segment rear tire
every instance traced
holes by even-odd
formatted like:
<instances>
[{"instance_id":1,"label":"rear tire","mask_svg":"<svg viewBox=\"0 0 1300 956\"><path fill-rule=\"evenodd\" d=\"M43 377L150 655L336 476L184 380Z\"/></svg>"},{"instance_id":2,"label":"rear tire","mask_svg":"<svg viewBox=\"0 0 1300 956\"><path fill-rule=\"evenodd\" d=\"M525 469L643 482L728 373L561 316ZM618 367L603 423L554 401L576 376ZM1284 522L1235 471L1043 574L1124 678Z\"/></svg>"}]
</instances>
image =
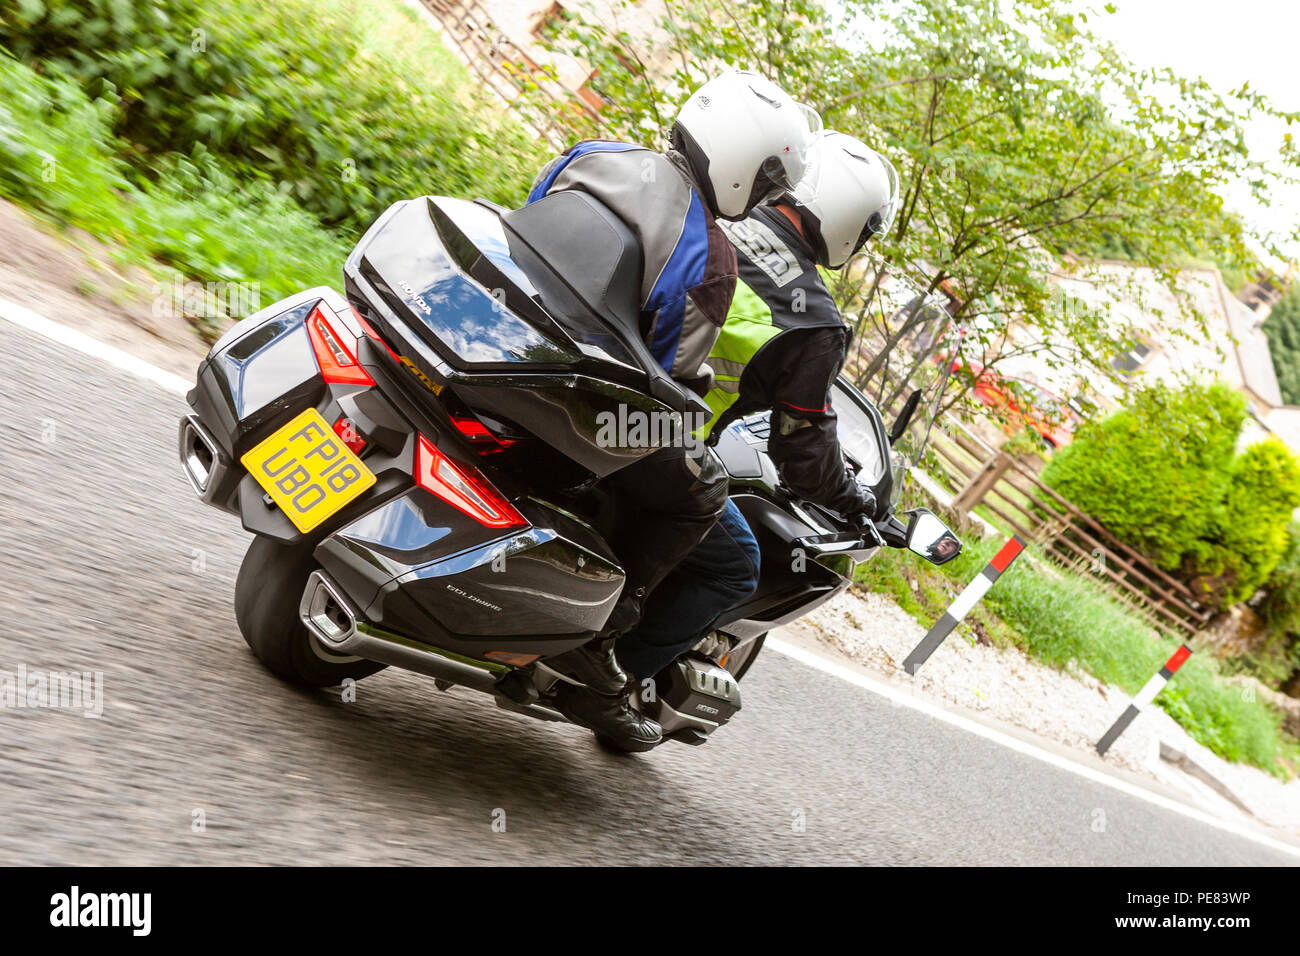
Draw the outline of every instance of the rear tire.
<instances>
[{"instance_id":1,"label":"rear tire","mask_svg":"<svg viewBox=\"0 0 1300 956\"><path fill-rule=\"evenodd\" d=\"M384 668L383 664L329 653L319 646L299 617L299 605L310 574L319 567L313 556L313 546L308 544L286 545L258 535L245 554L235 585L235 612L238 625L247 644L262 664L277 677L296 684L318 687L338 685L348 678L359 680Z\"/></svg>"}]
</instances>

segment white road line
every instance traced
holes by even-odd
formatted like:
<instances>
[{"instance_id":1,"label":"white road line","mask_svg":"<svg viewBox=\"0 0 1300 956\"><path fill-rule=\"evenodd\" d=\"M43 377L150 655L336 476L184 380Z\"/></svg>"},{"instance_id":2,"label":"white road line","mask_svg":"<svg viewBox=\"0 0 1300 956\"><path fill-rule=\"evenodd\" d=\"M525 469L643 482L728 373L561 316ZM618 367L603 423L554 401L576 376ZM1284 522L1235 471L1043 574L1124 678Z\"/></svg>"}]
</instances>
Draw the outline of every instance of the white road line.
<instances>
[{"instance_id":1,"label":"white road line","mask_svg":"<svg viewBox=\"0 0 1300 956\"><path fill-rule=\"evenodd\" d=\"M1050 751L944 708L931 701L915 697L906 690L881 680L877 680L808 649L769 635L765 647L840 679L958 728L1096 783L1119 791L1127 795L1286 854L1300 858L1300 846L1289 844L1232 821L1220 819L1190 806Z\"/></svg>"},{"instance_id":2,"label":"white road line","mask_svg":"<svg viewBox=\"0 0 1300 956\"><path fill-rule=\"evenodd\" d=\"M118 348L101 342L79 331L48 319L29 309L0 297L0 317L50 340L113 366L157 385L168 391L182 396L192 387L193 383L148 363Z\"/></svg>"},{"instance_id":3,"label":"white road line","mask_svg":"<svg viewBox=\"0 0 1300 956\"><path fill-rule=\"evenodd\" d=\"M896 686L874 679L818 654L770 635L765 646L799 662L975 735L1127 795L1286 854L1300 858L1300 847L1285 843L1231 821L1221 820L1194 808L1046 750L912 695ZM184 395L191 386L188 381L73 329L50 320L29 309L0 298L0 317L55 342L149 381L174 394Z\"/></svg>"}]
</instances>

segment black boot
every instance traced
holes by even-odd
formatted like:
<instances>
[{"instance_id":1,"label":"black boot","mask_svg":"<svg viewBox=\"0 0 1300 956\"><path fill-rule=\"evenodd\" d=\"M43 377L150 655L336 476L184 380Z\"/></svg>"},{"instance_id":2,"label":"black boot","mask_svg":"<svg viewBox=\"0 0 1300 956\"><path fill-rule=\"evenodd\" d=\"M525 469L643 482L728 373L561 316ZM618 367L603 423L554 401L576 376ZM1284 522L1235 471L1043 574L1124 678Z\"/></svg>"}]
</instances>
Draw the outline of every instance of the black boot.
<instances>
[{"instance_id":1,"label":"black boot","mask_svg":"<svg viewBox=\"0 0 1300 956\"><path fill-rule=\"evenodd\" d=\"M584 645L543 661L545 665L562 674L581 682L598 694L616 695L622 691L629 678L617 662L613 650L615 637L602 637L591 641Z\"/></svg>"},{"instance_id":2,"label":"black boot","mask_svg":"<svg viewBox=\"0 0 1300 956\"><path fill-rule=\"evenodd\" d=\"M645 717L632 708L630 700L632 685L628 684L616 695L599 694L587 687L561 683L555 691L555 703L560 712L573 722L595 731L620 749L631 752L642 752L650 750L662 741L662 730L656 722Z\"/></svg>"}]
</instances>

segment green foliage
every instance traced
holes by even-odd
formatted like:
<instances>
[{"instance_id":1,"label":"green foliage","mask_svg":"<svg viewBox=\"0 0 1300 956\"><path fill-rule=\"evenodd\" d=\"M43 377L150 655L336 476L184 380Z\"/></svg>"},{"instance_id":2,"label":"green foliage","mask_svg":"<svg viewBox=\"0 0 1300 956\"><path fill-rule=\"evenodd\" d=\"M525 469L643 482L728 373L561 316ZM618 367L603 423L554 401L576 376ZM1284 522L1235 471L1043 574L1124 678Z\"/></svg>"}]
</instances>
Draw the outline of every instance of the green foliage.
<instances>
[{"instance_id":1,"label":"green foliage","mask_svg":"<svg viewBox=\"0 0 1300 956\"><path fill-rule=\"evenodd\" d=\"M112 105L102 101L90 102L72 81L46 82L30 70L0 54L0 87L6 94L0 101L0 191L11 198L39 207L63 224L77 224L108 238L125 239L131 218L120 196L131 188L115 155L118 145L111 134Z\"/></svg>"},{"instance_id":2,"label":"green foliage","mask_svg":"<svg viewBox=\"0 0 1300 956\"><path fill-rule=\"evenodd\" d=\"M882 151L898 169L902 188L901 207L892 232L874 245L890 274L921 275L920 288L951 293L956 319L966 327L962 357L989 369L1025 350L1024 334L1007 335L1013 325L1031 331L1040 361L1087 378L1105 376L1124 384L1109 361L1123 348L1100 309L1060 297L1047 277L1067 250L1118 249L1133 263L1150 266L1170 289L1178 288L1177 266L1206 251L1205 236L1213 236L1217 261L1251 260L1244 225L1225 213L1219 194L1226 185L1245 182L1261 193L1276 177L1246 153L1241 128L1253 116L1277 112L1247 88L1222 97L1203 81L1137 68L1094 31L1076 5L1057 0L907 0L883 5L876 0L756 0L743 4L719 4L706 0L667 0L661 59L673 72L665 83L646 67L644 42L618 29L616 16L603 24L572 18L556 40L597 67L596 83L610 102L601 115L613 134L642 140L667 126L684 95L723 63L755 67L822 112L828 126L856 135ZM860 382L888 377L896 395L919 366L908 359L892 370L885 359L912 331L877 294L879 270L859 262L832 289L859 329L859 346L879 350L863 357ZM1186 296L1179 297L1185 316L1164 316L1202 334L1204 321ZM948 398L969 396L970 382L958 382ZM1146 293L1136 280L1124 292L1140 302Z\"/></svg>"},{"instance_id":3,"label":"green foliage","mask_svg":"<svg viewBox=\"0 0 1300 956\"><path fill-rule=\"evenodd\" d=\"M1300 524L1292 522L1287 529L1284 553L1269 577L1264 589L1264 598L1256 608L1267 628L1267 635L1262 644L1239 662L1242 668L1277 689L1300 672Z\"/></svg>"},{"instance_id":4,"label":"green foliage","mask_svg":"<svg viewBox=\"0 0 1300 956\"><path fill-rule=\"evenodd\" d=\"M1194 386L1180 392L1161 385L1137 393L1130 406L1080 428L1072 443L1059 450L1043 472L1043 480L1110 528L1124 540L1152 555L1163 568L1175 569L1215 525L1213 511L1226 493L1235 442L1245 417L1244 400L1224 385Z\"/></svg>"},{"instance_id":5,"label":"green foliage","mask_svg":"<svg viewBox=\"0 0 1300 956\"><path fill-rule=\"evenodd\" d=\"M1222 523L1212 533L1209 547L1197 556L1202 575L1207 574L1225 583L1221 591L1216 585L1220 604L1227 605L1246 599L1265 583L1288 548L1287 529L1292 513L1300 504L1300 464L1281 441L1272 438L1251 445L1233 459L1223 510L1217 513Z\"/></svg>"},{"instance_id":6,"label":"green foliage","mask_svg":"<svg viewBox=\"0 0 1300 956\"><path fill-rule=\"evenodd\" d=\"M1300 634L1300 523L1293 521L1287 526L1285 550L1270 576L1267 584L1265 597L1258 610L1267 625L1276 632Z\"/></svg>"},{"instance_id":7,"label":"green foliage","mask_svg":"<svg viewBox=\"0 0 1300 956\"><path fill-rule=\"evenodd\" d=\"M1047 455L1045 443L1040 433L1033 428L1023 427L1016 431L1002 446L1002 450L1013 455L1034 455L1046 459Z\"/></svg>"},{"instance_id":8,"label":"green foliage","mask_svg":"<svg viewBox=\"0 0 1300 956\"><path fill-rule=\"evenodd\" d=\"M484 196L507 203L521 198L542 160L537 146L516 122L481 99L432 29L397 1L364 4L354 0L160 0L145 4L113 0L0 0L0 43L37 69L73 75L92 95L118 98L113 132L130 143L135 167L151 171L160 154L205 155L219 160L242 182L263 181L301 203L327 225L358 234L391 202L426 192Z\"/></svg>"},{"instance_id":9,"label":"green foliage","mask_svg":"<svg viewBox=\"0 0 1300 956\"><path fill-rule=\"evenodd\" d=\"M1257 443L1236 455L1235 444L1245 417L1245 401L1225 385L1192 385L1177 391L1160 385L1138 392L1130 406L1082 427L1073 442L1055 455L1043 473L1043 480L1130 544L1150 554L1160 567L1181 571L1213 606L1226 606L1251 596L1264 582L1285 551L1287 522L1293 509L1300 504L1300 466L1287 448L1275 439Z\"/></svg>"},{"instance_id":10,"label":"green foliage","mask_svg":"<svg viewBox=\"0 0 1300 956\"><path fill-rule=\"evenodd\" d=\"M1227 235L1239 238L1245 235L1248 231L1240 215L1223 211L1220 226L1210 233L1211 239L1203 239L1187 252L1184 257L1171 264L1195 268L1218 269L1227 289L1234 293L1240 291L1263 267L1256 253L1238 240L1225 244L1218 241L1220 236ZM1067 251L1090 258L1134 261L1140 258L1139 251L1126 242L1109 235L1102 235L1095 245L1077 247Z\"/></svg>"},{"instance_id":11,"label":"green foliage","mask_svg":"<svg viewBox=\"0 0 1300 956\"><path fill-rule=\"evenodd\" d=\"M112 137L113 106L105 101L89 102L76 83L68 79L48 79L0 54L0 85L8 94L0 103L0 193L41 211L58 223L78 227L121 245L125 257L162 260L195 280L258 283L264 303L315 284L337 283L339 266L349 246L324 228L287 197L261 184L241 185L209 163L206 168L179 159L160 167L155 181L142 184L131 182L118 155L123 146Z\"/></svg>"},{"instance_id":12,"label":"green foliage","mask_svg":"<svg viewBox=\"0 0 1300 956\"><path fill-rule=\"evenodd\" d=\"M1262 326L1268 338L1276 374L1284 400L1289 404L1300 404L1300 284L1295 284L1273 308Z\"/></svg>"},{"instance_id":13,"label":"green foliage","mask_svg":"<svg viewBox=\"0 0 1300 956\"><path fill-rule=\"evenodd\" d=\"M1047 665L1065 670L1076 666L1132 695L1156 672L1178 644L1156 633L1133 611L1109 595L1098 583L1076 572L1021 558L995 585L967 619L997 643L1008 642ZM1194 655L1155 700L1196 740L1226 759L1251 763L1283 778L1288 773L1278 758L1296 752L1296 742L1281 731L1281 714L1263 702L1246 696L1222 678L1214 661ZM987 538L969 545L959 558L938 569L909 554L883 554L859 568L858 585L890 594L905 610L928 627L951 600L948 593L976 576L1002 542Z\"/></svg>"}]
</instances>

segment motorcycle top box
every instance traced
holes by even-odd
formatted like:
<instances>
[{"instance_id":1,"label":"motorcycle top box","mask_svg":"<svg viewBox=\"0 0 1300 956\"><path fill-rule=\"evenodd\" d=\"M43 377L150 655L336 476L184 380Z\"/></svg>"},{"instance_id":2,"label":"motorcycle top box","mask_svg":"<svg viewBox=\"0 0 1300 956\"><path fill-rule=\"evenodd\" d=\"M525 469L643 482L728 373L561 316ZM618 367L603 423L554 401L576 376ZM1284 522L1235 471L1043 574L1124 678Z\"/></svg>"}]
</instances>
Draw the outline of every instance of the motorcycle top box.
<instances>
[{"instance_id":1,"label":"motorcycle top box","mask_svg":"<svg viewBox=\"0 0 1300 956\"><path fill-rule=\"evenodd\" d=\"M596 476L604 476L653 451L656 446L632 447L600 440L601 417L633 408L650 416L678 416L685 411L708 411L702 401L670 379L644 345L639 304L641 254L638 240L616 216L582 193L559 193L516 211L502 211L480 202L428 197L395 204L371 227L348 258L344 271L348 299L394 348L411 378L437 397L448 387L474 412L498 418L544 442Z\"/></svg>"},{"instance_id":2,"label":"motorcycle top box","mask_svg":"<svg viewBox=\"0 0 1300 956\"><path fill-rule=\"evenodd\" d=\"M479 420L401 402L400 365L337 292L316 288L246 319L213 347L188 398L194 410L180 427L185 470L203 499L240 515L247 530L280 543L310 545L320 565L371 623L400 632L419 633L452 650L512 652L521 637L531 648L539 638L554 638L569 646L600 628L621 587L621 573L605 545L589 526L544 501L528 498L511 501L484 472L479 462L504 449ZM498 637L491 649L466 641L471 634ZM493 571L509 562L511 574Z\"/></svg>"}]
</instances>

